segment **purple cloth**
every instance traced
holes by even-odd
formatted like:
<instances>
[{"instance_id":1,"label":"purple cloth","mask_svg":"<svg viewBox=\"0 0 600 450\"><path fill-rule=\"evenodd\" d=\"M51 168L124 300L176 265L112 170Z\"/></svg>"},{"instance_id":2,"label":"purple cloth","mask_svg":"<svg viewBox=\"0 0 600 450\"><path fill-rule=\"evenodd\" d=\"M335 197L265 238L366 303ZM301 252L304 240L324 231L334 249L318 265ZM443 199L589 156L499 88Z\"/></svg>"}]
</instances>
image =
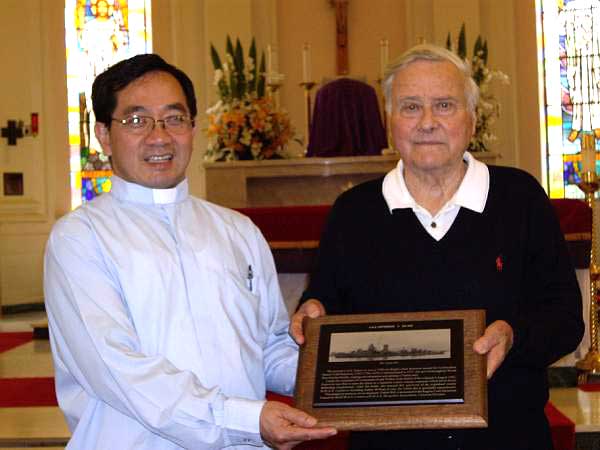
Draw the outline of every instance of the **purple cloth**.
<instances>
[{"instance_id":1,"label":"purple cloth","mask_svg":"<svg viewBox=\"0 0 600 450\"><path fill-rule=\"evenodd\" d=\"M380 113L377 96L373 87L363 82L346 78L340 78L326 84L317 91L312 122L310 129L310 137L306 156L320 156L324 157L362 155L380 155L382 149L387 147L387 140Z\"/></svg>"}]
</instances>

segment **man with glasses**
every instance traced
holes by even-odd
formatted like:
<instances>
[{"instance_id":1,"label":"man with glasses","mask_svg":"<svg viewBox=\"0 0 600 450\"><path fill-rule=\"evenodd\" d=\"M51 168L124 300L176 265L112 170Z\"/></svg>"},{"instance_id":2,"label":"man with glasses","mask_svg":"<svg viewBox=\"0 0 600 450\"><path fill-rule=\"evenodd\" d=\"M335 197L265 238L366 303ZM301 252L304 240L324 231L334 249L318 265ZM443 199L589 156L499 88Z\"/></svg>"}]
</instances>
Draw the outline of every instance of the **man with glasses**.
<instances>
[{"instance_id":1,"label":"man with glasses","mask_svg":"<svg viewBox=\"0 0 600 450\"><path fill-rule=\"evenodd\" d=\"M335 429L315 427L316 419L281 403L263 400L267 389L288 395L293 391L298 349L287 334L288 320L269 248L257 228L244 216L190 196L185 171L190 161L197 109L193 86L186 74L150 53L122 61L97 77L92 88L96 135L105 153L111 157L114 172L112 190L60 219L51 233L45 257L45 294L55 369L57 397L72 433L68 449L241 449L261 447L266 444L287 450L302 440L323 438L335 434Z\"/></svg>"}]
</instances>

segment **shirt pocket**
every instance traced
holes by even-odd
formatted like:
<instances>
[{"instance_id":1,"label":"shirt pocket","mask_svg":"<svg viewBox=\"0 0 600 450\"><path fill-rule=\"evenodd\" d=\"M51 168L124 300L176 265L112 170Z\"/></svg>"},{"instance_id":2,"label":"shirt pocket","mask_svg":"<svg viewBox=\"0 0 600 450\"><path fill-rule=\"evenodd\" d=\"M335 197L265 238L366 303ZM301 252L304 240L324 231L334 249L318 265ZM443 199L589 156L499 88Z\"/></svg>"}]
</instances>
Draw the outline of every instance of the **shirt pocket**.
<instances>
[{"instance_id":1,"label":"shirt pocket","mask_svg":"<svg viewBox=\"0 0 600 450\"><path fill-rule=\"evenodd\" d=\"M266 340L267 321L263 309L261 298L257 295L260 279L255 273L251 280L241 274L237 268L231 268L224 266L205 267L205 284L211 292L208 301L212 304L213 316L211 320L216 322L219 336L227 340L229 344L253 353L261 350Z\"/></svg>"}]
</instances>

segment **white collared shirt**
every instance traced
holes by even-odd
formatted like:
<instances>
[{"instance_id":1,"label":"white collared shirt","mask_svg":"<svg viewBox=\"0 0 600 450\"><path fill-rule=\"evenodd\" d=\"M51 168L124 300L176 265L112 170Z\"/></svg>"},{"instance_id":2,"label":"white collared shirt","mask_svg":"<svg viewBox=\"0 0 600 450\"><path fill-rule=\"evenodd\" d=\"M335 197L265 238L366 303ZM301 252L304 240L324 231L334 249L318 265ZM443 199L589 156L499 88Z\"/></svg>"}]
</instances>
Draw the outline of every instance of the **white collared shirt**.
<instances>
[{"instance_id":1,"label":"white collared shirt","mask_svg":"<svg viewBox=\"0 0 600 450\"><path fill-rule=\"evenodd\" d=\"M415 201L406 186L403 174L403 160L399 161L397 166L384 177L382 191L390 212L395 209L411 208L424 228L432 237L438 241L444 237L454 222L462 206L478 213L483 213L489 190L489 170L485 164L475 159L469 152L465 152L463 158L467 166L467 170L459 187L454 195L440 210L436 215L432 216L430 212Z\"/></svg>"},{"instance_id":2,"label":"white collared shirt","mask_svg":"<svg viewBox=\"0 0 600 450\"><path fill-rule=\"evenodd\" d=\"M251 221L240 214L188 195L188 183L184 180L175 188L161 190L146 188L113 176L112 190L58 220L47 244L45 264L45 292L56 378L57 397L73 435L67 449L97 450L113 449L159 450L224 448L233 449L262 448L259 419L267 389L288 395L293 392L299 350L288 334L289 318L280 292L273 260L267 243Z\"/></svg>"}]
</instances>

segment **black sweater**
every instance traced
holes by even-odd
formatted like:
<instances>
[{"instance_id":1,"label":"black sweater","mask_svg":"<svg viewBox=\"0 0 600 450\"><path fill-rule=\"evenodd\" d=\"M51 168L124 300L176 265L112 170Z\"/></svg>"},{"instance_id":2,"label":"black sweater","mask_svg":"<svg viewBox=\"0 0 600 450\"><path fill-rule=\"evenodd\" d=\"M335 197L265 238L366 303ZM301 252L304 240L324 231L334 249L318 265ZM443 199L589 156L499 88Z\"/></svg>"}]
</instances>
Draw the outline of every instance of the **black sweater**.
<instances>
[{"instance_id":1,"label":"black sweater","mask_svg":"<svg viewBox=\"0 0 600 450\"><path fill-rule=\"evenodd\" d=\"M575 349L583 335L581 295L560 227L551 203L535 179L523 171L510 168L490 167L490 187L485 209L481 214L462 207L451 228L440 241L433 240L410 209L398 209L390 213L382 194L382 179L367 182L344 193L336 200L321 239L318 263L302 299L317 298L324 304L328 314L347 314L484 308L488 323L504 319L513 327L515 340L509 355L488 383L489 428L484 430L432 432L356 433L352 436L353 449L427 449L460 448L464 450L551 448L548 427L543 410L548 398L546 367L557 359Z\"/></svg>"}]
</instances>

